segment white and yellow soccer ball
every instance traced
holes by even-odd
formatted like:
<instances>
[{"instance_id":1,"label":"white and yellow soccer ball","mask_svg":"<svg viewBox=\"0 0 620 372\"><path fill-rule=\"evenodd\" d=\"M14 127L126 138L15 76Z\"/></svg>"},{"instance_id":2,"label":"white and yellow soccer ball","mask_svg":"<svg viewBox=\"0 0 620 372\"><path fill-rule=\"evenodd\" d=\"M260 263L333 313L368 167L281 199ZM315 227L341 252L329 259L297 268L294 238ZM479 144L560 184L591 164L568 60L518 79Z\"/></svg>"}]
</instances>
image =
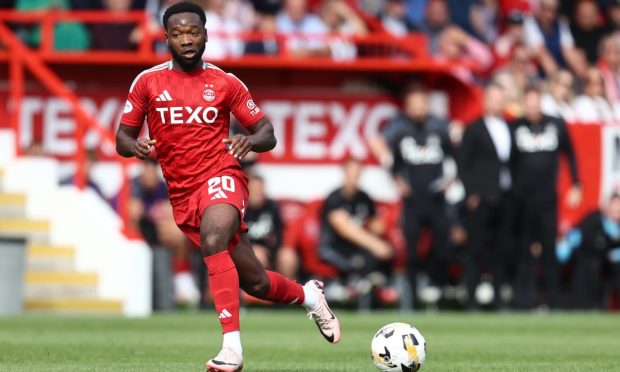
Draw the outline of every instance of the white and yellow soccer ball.
<instances>
[{"instance_id":1,"label":"white and yellow soccer ball","mask_svg":"<svg viewBox=\"0 0 620 372\"><path fill-rule=\"evenodd\" d=\"M381 328L375 335L372 340L371 345L372 361L379 370L384 371L413 372L419 370L424 363L426 358L426 344L425 339L419 331L411 325L406 323L391 323Z\"/></svg>"}]
</instances>

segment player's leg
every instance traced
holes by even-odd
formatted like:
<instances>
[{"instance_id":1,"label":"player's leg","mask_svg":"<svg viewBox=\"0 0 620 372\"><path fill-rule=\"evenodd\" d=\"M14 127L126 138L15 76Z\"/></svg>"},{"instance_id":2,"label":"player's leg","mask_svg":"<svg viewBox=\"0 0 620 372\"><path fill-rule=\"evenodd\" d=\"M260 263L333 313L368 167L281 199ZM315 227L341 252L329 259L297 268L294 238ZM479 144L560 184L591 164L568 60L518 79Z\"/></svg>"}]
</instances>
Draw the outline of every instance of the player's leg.
<instances>
[{"instance_id":1,"label":"player's leg","mask_svg":"<svg viewBox=\"0 0 620 372\"><path fill-rule=\"evenodd\" d=\"M302 304L307 308L317 324L322 334L329 342L336 343L340 338L340 328L338 320L328 306L323 293L322 283L312 280L302 286L276 272L265 270L254 253L246 233L241 235L240 242L231 254L238 271L241 288L254 297L282 304Z\"/></svg>"},{"instance_id":2,"label":"player's leg","mask_svg":"<svg viewBox=\"0 0 620 372\"><path fill-rule=\"evenodd\" d=\"M240 339L239 310L239 282L237 270L228 250L229 244L238 231L240 224L240 214L236 207L228 204L214 204L206 207L201 217L200 229L201 249L209 276L209 286L224 335L223 347L218 356L208 361L207 366L209 371L236 371L242 369L242 351Z\"/></svg>"}]
</instances>

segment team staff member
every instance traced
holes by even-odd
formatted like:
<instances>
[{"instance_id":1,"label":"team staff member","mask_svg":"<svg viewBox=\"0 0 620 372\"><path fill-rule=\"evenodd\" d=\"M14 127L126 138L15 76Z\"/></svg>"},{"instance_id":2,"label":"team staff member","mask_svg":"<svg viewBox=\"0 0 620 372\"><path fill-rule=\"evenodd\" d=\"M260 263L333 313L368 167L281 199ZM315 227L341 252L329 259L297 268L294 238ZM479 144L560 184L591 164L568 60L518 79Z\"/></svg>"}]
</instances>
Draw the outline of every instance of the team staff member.
<instances>
[{"instance_id":1,"label":"team staff member","mask_svg":"<svg viewBox=\"0 0 620 372\"><path fill-rule=\"evenodd\" d=\"M475 290L480 281L481 271L484 264L492 267L495 307L504 306L499 299L499 289L507 280L510 270L512 241L511 230L512 203L510 194L512 183L510 168L511 140L510 130L504 117L505 97L503 89L497 85L492 84L485 87L483 103L484 115L466 128L458 155L459 174L466 190L465 209L465 225L467 232L467 242L464 254L464 279L468 294L468 310L475 310L478 306L475 300ZM490 255L484 254L484 248L487 242L492 250Z\"/></svg>"},{"instance_id":2,"label":"team staff member","mask_svg":"<svg viewBox=\"0 0 620 372\"><path fill-rule=\"evenodd\" d=\"M449 230L450 222L447 215L447 208L444 192L449 182L445 178L443 172L443 164L447 157L452 157L452 148L447 129L447 124L429 115L428 108L428 96L424 89L411 89L404 95L404 112L388 125L386 137L393 157L392 169L396 182L400 184L403 195L403 230L407 241L408 253L407 273L414 300L416 296L416 278L420 268L416 259L416 255L421 229L426 227L431 229L433 245L426 265L430 279L439 285L445 284L449 259Z\"/></svg>"},{"instance_id":3,"label":"team staff member","mask_svg":"<svg viewBox=\"0 0 620 372\"><path fill-rule=\"evenodd\" d=\"M519 258L516 288L516 299L518 307L531 308L537 305L537 269L538 255L536 247L541 247L546 295L546 303L552 308L558 307L559 283L559 267L555 252L557 229L557 184L560 155L566 156L568 163L573 185L567 197L570 207L576 207L581 201L581 190L573 147L565 124L562 119L543 115L541 109L541 93L538 87L529 87L524 94L524 117L516 120L512 125L513 137L513 149L512 170L514 177L514 188L519 208L519 224L521 241L519 245Z\"/></svg>"}]
</instances>

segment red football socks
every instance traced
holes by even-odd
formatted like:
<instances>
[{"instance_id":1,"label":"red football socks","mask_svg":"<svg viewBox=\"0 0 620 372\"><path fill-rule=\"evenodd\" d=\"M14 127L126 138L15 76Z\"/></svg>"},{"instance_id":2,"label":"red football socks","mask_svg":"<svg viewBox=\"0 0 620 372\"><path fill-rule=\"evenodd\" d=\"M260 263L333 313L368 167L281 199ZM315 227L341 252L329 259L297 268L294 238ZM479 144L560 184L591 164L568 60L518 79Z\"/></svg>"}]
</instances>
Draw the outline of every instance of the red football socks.
<instances>
[{"instance_id":1,"label":"red football socks","mask_svg":"<svg viewBox=\"0 0 620 372\"><path fill-rule=\"evenodd\" d=\"M276 272L266 270L270 283L269 291L264 298L266 300L284 304L302 304L304 300L304 294L303 287L298 283L287 278Z\"/></svg>"},{"instance_id":2,"label":"red football socks","mask_svg":"<svg viewBox=\"0 0 620 372\"><path fill-rule=\"evenodd\" d=\"M239 284L238 273L234 263L227 250L213 255L205 257L204 261L208 269L210 290L221 325L224 333L240 330L239 313Z\"/></svg>"}]
</instances>

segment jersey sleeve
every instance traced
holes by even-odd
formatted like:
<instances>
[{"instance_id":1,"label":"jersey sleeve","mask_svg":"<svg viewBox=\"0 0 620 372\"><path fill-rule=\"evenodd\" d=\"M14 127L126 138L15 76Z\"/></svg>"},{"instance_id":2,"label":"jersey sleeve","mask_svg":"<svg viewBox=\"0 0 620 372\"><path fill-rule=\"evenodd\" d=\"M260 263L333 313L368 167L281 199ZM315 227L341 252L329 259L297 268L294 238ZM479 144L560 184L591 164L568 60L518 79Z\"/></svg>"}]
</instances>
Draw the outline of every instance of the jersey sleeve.
<instances>
[{"instance_id":1,"label":"jersey sleeve","mask_svg":"<svg viewBox=\"0 0 620 372\"><path fill-rule=\"evenodd\" d=\"M229 73L229 103L231 111L240 123L245 127L251 126L264 117L264 114L259 107L255 104L251 95L246 86L235 76Z\"/></svg>"},{"instance_id":2,"label":"jersey sleeve","mask_svg":"<svg viewBox=\"0 0 620 372\"><path fill-rule=\"evenodd\" d=\"M148 90L146 86L146 80L144 76L139 75L135 79L130 88L123 112L120 122L125 125L140 127L142 126L148 112Z\"/></svg>"}]
</instances>

